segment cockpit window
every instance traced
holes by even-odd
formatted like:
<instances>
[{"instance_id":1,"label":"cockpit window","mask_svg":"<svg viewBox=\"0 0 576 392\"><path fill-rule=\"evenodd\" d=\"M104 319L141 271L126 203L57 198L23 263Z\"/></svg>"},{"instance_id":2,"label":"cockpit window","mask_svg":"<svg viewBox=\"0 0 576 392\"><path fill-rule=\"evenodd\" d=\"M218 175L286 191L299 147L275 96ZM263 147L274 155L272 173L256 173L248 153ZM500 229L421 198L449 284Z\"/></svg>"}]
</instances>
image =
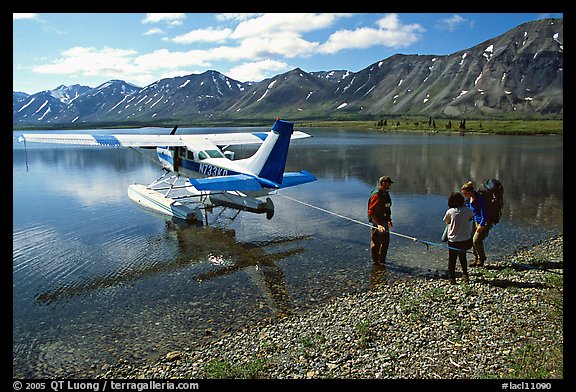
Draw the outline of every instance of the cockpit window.
<instances>
[{"instance_id":1,"label":"cockpit window","mask_svg":"<svg viewBox=\"0 0 576 392\"><path fill-rule=\"evenodd\" d=\"M198 154L198 158L199 160L203 160L209 158L225 158L225 157L220 150L217 150L213 149L211 150L207 150L199 151Z\"/></svg>"},{"instance_id":2,"label":"cockpit window","mask_svg":"<svg viewBox=\"0 0 576 392\"><path fill-rule=\"evenodd\" d=\"M205 152L212 158L224 158L224 156L221 152L220 150L206 150Z\"/></svg>"}]
</instances>

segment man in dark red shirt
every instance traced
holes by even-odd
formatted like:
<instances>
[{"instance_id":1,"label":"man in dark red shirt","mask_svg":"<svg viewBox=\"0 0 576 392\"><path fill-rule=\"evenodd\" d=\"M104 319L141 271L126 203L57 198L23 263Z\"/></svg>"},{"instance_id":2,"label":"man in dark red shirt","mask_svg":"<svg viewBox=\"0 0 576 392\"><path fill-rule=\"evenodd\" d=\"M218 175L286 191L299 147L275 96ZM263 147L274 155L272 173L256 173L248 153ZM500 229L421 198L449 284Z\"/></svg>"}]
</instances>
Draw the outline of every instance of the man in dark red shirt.
<instances>
[{"instance_id":1,"label":"man in dark red shirt","mask_svg":"<svg viewBox=\"0 0 576 392\"><path fill-rule=\"evenodd\" d=\"M372 193L368 205L368 213L369 221L375 226L371 231L371 242L370 247L372 259L374 263L385 265L386 258L389 244L390 234L389 230L393 227L391 216L391 199L388 191L393 181L387 176L381 176L378 182L378 187Z\"/></svg>"}]
</instances>

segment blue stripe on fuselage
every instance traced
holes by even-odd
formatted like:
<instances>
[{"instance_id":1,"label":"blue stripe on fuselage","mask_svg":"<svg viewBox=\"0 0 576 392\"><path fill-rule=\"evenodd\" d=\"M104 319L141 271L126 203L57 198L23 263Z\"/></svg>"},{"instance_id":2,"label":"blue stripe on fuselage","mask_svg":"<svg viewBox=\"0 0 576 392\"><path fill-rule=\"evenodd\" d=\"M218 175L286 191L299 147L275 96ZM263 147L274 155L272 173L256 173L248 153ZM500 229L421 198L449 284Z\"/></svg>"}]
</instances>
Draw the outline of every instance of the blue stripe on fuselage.
<instances>
[{"instance_id":1,"label":"blue stripe on fuselage","mask_svg":"<svg viewBox=\"0 0 576 392\"><path fill-rule=\"evenodd\" d=\"M195 161L183 158L180 158L179 160L177 173L178 172L181 174L188 175L191 173L183 173L182 170L192 171L198 173L202 176L212 177L215 176L222 176L242 174L232 170L223 168L216 166L203 162L195 162ZM170 165L174 166L174 161L173 157L167 154L161 150L157 150L158 157L163 159L167 161Z\"/></svg>"},{"instance_id":2,"label":"blue stripe on fuselage","mask_svg":"<svg viewBox=\"0 0 576 392\"><path fill-rule=\"evenodd\" d=\"M173 165L173 160L172 156L168 155L165 151L165 147L158 147L156 151L157 151L157 155L158 157L167 161L172 165Z\"/></svg>"},{"instance_id":3,"label":"blue stripe on fuselage","mask_svg":"<svg viewBox=\"0 0 576 392\"><path fill-rule=\"evenodd\" d=\"M112 135L92 135L98 144L105 146L120 146L121 144L118 140L117 138Z\"/></svg>"}]
</instances>

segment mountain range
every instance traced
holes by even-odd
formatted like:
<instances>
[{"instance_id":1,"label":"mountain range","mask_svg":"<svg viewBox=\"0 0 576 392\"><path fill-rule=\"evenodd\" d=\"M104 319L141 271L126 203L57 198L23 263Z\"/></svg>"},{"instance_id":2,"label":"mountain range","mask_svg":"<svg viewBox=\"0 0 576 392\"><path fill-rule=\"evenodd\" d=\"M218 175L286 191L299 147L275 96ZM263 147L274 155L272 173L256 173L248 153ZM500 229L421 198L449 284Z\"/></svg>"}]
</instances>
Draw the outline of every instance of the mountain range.
<instances>
[{"instance_id":1,"label":"mountain range","mask_svg":"<svg viewBox=\"0 0 576 392\"><path fill-rule=\"evenodd\" d=\"M373 118L388 115L420 115L442 117L462 117L512 115L517 117L539 115L563 115L563 19L543 19L520 25L499 36L469 48L447 55L397 54L372 64L357 72L342 70L307 72L299 68L256 83L238 82L214 70L198 74L162 79L142 88L120 80L111 80L95 88L80 85L64 86L30 95L13 91L13 125L24 125L153 124L217 120L286 118L290 120L344 118Z\"/></svg>"}]
</instances>

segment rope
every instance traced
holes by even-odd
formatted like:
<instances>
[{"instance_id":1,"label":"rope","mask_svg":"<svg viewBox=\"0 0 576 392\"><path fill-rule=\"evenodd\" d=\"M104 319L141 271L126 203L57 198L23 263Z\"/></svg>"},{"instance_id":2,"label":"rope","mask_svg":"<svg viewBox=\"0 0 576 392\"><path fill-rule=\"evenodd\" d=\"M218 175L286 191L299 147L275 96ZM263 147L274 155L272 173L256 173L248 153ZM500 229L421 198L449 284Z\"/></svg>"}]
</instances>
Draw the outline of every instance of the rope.
<instances>
[{"instance_id":1,"label":"rope","mask_svg":"<svg viewBox=\"0 0 576 392\"><path fill-rule=\"evenodd\" d=\"M293 198L285 195L278 195L290 200L303 205L352 222L373 229L376 227L375 226L334 212L319 207ZM458 251L473 254L473 251L465 251L461 249L456 248L441 244L423 240L403 234L388 230L389 233L404 238L409 239L415 242L420 242L426 245L428 251L430 245ZM562 275L561 273L538 267L515 262L507 260L501 260L520 267L527 269L534 269L557 274Z\"/></svg>"},{"instance_id":2,"label":"rope","mask_svg":"<svg viewBox=\"0 0 576 392\"><path fill-rule=\"evenodd\" d=\"M301 204L318 210L327 213L350 221L354 223L368 227L374 230L375 226L364 222L327 210L302 201L293 198L285 195L279 195L293 201ZM421 240L415 237L413 237L390 230L388 230L389 233L404 238L409 239L415 242L421 242L428 246L428 245L441 246L460 251L463 251L460 249L451 247L440 244L427 241Z\"/></svg>"}]
</instances>

